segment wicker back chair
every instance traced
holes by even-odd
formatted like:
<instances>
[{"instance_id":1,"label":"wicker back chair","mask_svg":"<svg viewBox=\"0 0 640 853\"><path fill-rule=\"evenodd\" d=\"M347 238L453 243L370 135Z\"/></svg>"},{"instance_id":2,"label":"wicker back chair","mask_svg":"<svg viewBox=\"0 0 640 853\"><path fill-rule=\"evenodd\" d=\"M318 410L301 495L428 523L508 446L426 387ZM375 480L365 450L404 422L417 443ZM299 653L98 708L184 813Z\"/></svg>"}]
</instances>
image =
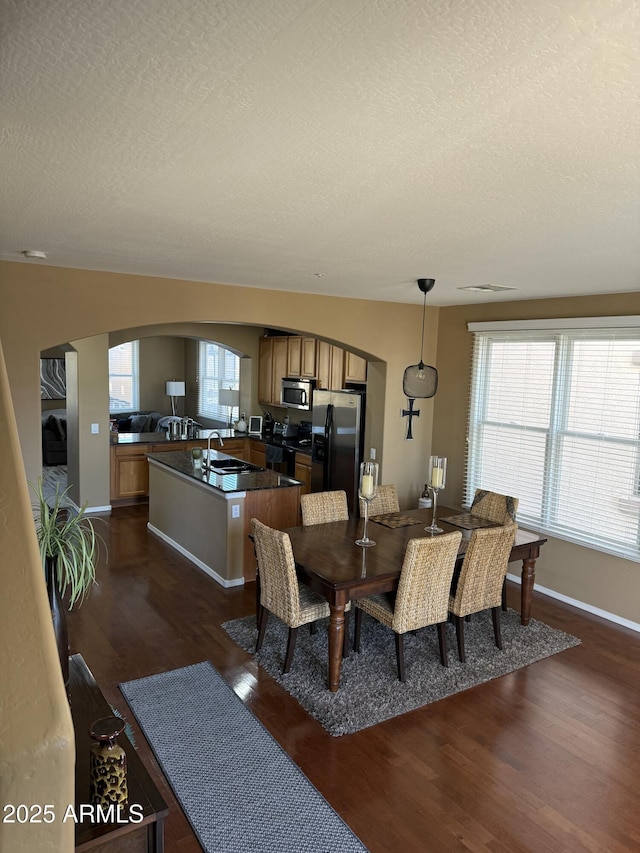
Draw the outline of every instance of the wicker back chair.
<instances>
[{"instance_id":1,"label":"wicker back chair","mask_svg":"<svg viewBox=\"0 0 640 853\"><path fill-rule=\"evenodd\" d=\"M289 672L293 659L298 629L301 625L312 624L317 620L331 615L328 602L297 579L291 542L288 534L274 529L253 518L251 524L260 580L260 601L258 617L258 636L256 644L256 653L262 648L269 613L273 613L289 627L288 641L283 673ZM348 651L348 624L345 611L345 646Z\"/></svg>"},{"instance_id":2,"label":"wicker back chair","mask_svg":"<svg viewBox=\"0 0 640 853\"><path fill-rule=\"evenodd\" d=\"M480 489L476 489L470 512L473 514L495 522L501 525L507 525L516 521L516 514L519 502L518 498Z\"/></svg>"},{"instance_id":3,"label":"wicker back chair","mask_svg":"<svg viewBox=\"0 0 640 853\"><path fill-rule=\"evenodd\" d=\"M341 490L338 491L329 491L306 494L301 496L302 524L306 526L344 520L348 520L349 516L346 492Z\"/></svg>"},{"instance_id":4,"label":"wicker back chair","mask_svg":"<svg viewBox=\"0 0 640 853\"><path fill-rule=\"evenodd\" d=\"M406 550L394 604L388 594L376 595L355 601L356 615L354 638L354 650L360 651L360 635L363 611L394 630L395 637L398 677L401 682L405 681L403 636L407 632L433 624L437 624L441 664L447 667L446 629L450 588L462 535L460 531L440 536L409 540Z\"/></svg>"},{"instance_id":5,"label":"wicker back chair","mask_svg":"<svg viewBox=\"0 0 640 853\"><path fill-rule=\"evenodd\" d=\"M500 609L504 579L507 571L509 557L517 530L517 524L510 524L501 527L487 528L473 530L460 572L455 595L450 596L449 609L455 620L459 657L461 662L465 662L464 637L464 617L491 608L496 646L502 650L502 643L500 625Z\"/></svg>"},{"instance_id":6,"label":"wicker back chair","mask_svg":"<svg viewBox=\"0 0 640 853\"><path fill-rule=\"evenodd\" d=\"M470 509L471 513L501 525L508 525L515 522L519 499L490 491L476 489L473 501ZM506 588L506 576L503 582L501 606L503 611L507 611Z\"/></svg>"},{"instance_id":7,"label":"wicker back chair","mask_svg":"<svg viewBox=\"0 0 640 853\"><path fill-rule=\"evenodd\" d=\"M395 512L399 512L399 502L397 488L394 484L378 485L376 497L369 503L369 516ZM360 515L364 516L364 502L361 498L359 501L360 511Z\"/></svg>"}]
</instances>

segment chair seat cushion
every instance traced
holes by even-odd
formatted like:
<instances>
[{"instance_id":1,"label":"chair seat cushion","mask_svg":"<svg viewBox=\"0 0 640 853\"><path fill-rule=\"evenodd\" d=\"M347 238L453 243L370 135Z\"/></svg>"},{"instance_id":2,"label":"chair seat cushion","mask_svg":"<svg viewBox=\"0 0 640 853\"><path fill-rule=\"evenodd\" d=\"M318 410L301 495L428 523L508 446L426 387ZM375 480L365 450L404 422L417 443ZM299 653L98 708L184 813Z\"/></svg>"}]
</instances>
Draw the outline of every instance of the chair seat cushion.
<instances>
[{"instance_id":1,"label":"chair seat cushion","mask_svg":"<svg viewBox=\"0 0 640 853\"><path fill-rule=\"evenodd\" d=\"M313 591L305 583L298 581L300 601L300 620L298 624L291 627L296 627L330 616L330 611L329 605L326 599ZM351 605L348 603L345 608L345 612L350 610Z\"/></svg>"}]
</instances>

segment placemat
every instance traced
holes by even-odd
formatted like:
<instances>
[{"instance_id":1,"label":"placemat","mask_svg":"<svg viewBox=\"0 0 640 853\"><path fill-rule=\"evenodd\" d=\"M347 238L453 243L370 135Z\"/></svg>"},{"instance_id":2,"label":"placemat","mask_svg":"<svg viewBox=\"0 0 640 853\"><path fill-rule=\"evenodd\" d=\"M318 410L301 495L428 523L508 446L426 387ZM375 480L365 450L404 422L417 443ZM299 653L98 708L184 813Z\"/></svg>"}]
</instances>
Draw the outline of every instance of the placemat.
<instances>
[{"instance_id":1,"label":"placemat","mask_svg":"<svg viewBox=\"0 0 640 853\"><path fill-rule=\"evenodd\" d=\"M496 522L468 513L442 518L440 520L449 524L466 529L475 529L500 526Z\"/></svg>"},{"instance_id":2,"label":"placemat","mask_svg":"<svg viewBox=\"0 0 640 853\"><path fill-rule=\"evenodd\" d=\"M424 524L424 520L394 512L369 517L369 520L376 523L381 524L390 528L396 528L418 524Z\"/></svg>"}]
</instances>

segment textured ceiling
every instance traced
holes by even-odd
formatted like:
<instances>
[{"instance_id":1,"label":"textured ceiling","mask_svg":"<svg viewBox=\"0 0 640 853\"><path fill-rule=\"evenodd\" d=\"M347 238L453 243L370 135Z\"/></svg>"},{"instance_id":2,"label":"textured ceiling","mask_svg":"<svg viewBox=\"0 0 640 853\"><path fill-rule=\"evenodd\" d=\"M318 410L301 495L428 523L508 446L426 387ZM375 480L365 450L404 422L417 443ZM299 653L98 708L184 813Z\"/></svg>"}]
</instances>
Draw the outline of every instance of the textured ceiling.
<instances>
[{"instance_id":1,"label":"textured ceiling","mask_svg":"<svg viewBox=\"0 0 640 853\"><path fill-rule=\"evenodd\" d=\"M22 261L25 248L46 251L49 264L394 301L422 302L416 278L437 279L427 303L438 305L640 290L640 6L627 0L261 0L0 0L0 259ZM458 288L489 283L517 290L495 294L471 293Z\"/></svg>"}]
</instances>

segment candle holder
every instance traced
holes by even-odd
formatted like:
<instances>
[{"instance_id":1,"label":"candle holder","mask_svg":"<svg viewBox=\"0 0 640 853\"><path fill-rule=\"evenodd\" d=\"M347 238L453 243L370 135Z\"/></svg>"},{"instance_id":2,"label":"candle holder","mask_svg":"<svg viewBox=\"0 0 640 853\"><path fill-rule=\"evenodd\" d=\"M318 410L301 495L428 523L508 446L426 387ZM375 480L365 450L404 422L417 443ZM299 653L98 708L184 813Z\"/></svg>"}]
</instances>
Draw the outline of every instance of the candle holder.
<instances>
[{"instance_id":1,"label":"candle holder","mask_svg":"<svg viewBox=\"0 0 640 853\"><path fill-rule=\"evenodd\" d=\"M378 463L371 461L361 463L360 468L359 491L359 497L364 503L364 517L363 536L354 543L364 548L376 545L376 542L368 537L367 531L369 510L369 503L375 498L377 493L378 475L379 468Z\"/></svg>"},{"instance_id":2,"label":"candle holder","mask_svg":"<svg viewBox=\"0 0 640 853\"><path fill-rule=\"evenodd\" d=\"M444 532L437 524L437 500L439 491L445 488L446 480L446 476L447 458L435 456L431 455L429 459L428 488L433 493L433 499L432 522L430 526L425 527L425 531L432 534Z\"/></svg>"}]
</instances>

